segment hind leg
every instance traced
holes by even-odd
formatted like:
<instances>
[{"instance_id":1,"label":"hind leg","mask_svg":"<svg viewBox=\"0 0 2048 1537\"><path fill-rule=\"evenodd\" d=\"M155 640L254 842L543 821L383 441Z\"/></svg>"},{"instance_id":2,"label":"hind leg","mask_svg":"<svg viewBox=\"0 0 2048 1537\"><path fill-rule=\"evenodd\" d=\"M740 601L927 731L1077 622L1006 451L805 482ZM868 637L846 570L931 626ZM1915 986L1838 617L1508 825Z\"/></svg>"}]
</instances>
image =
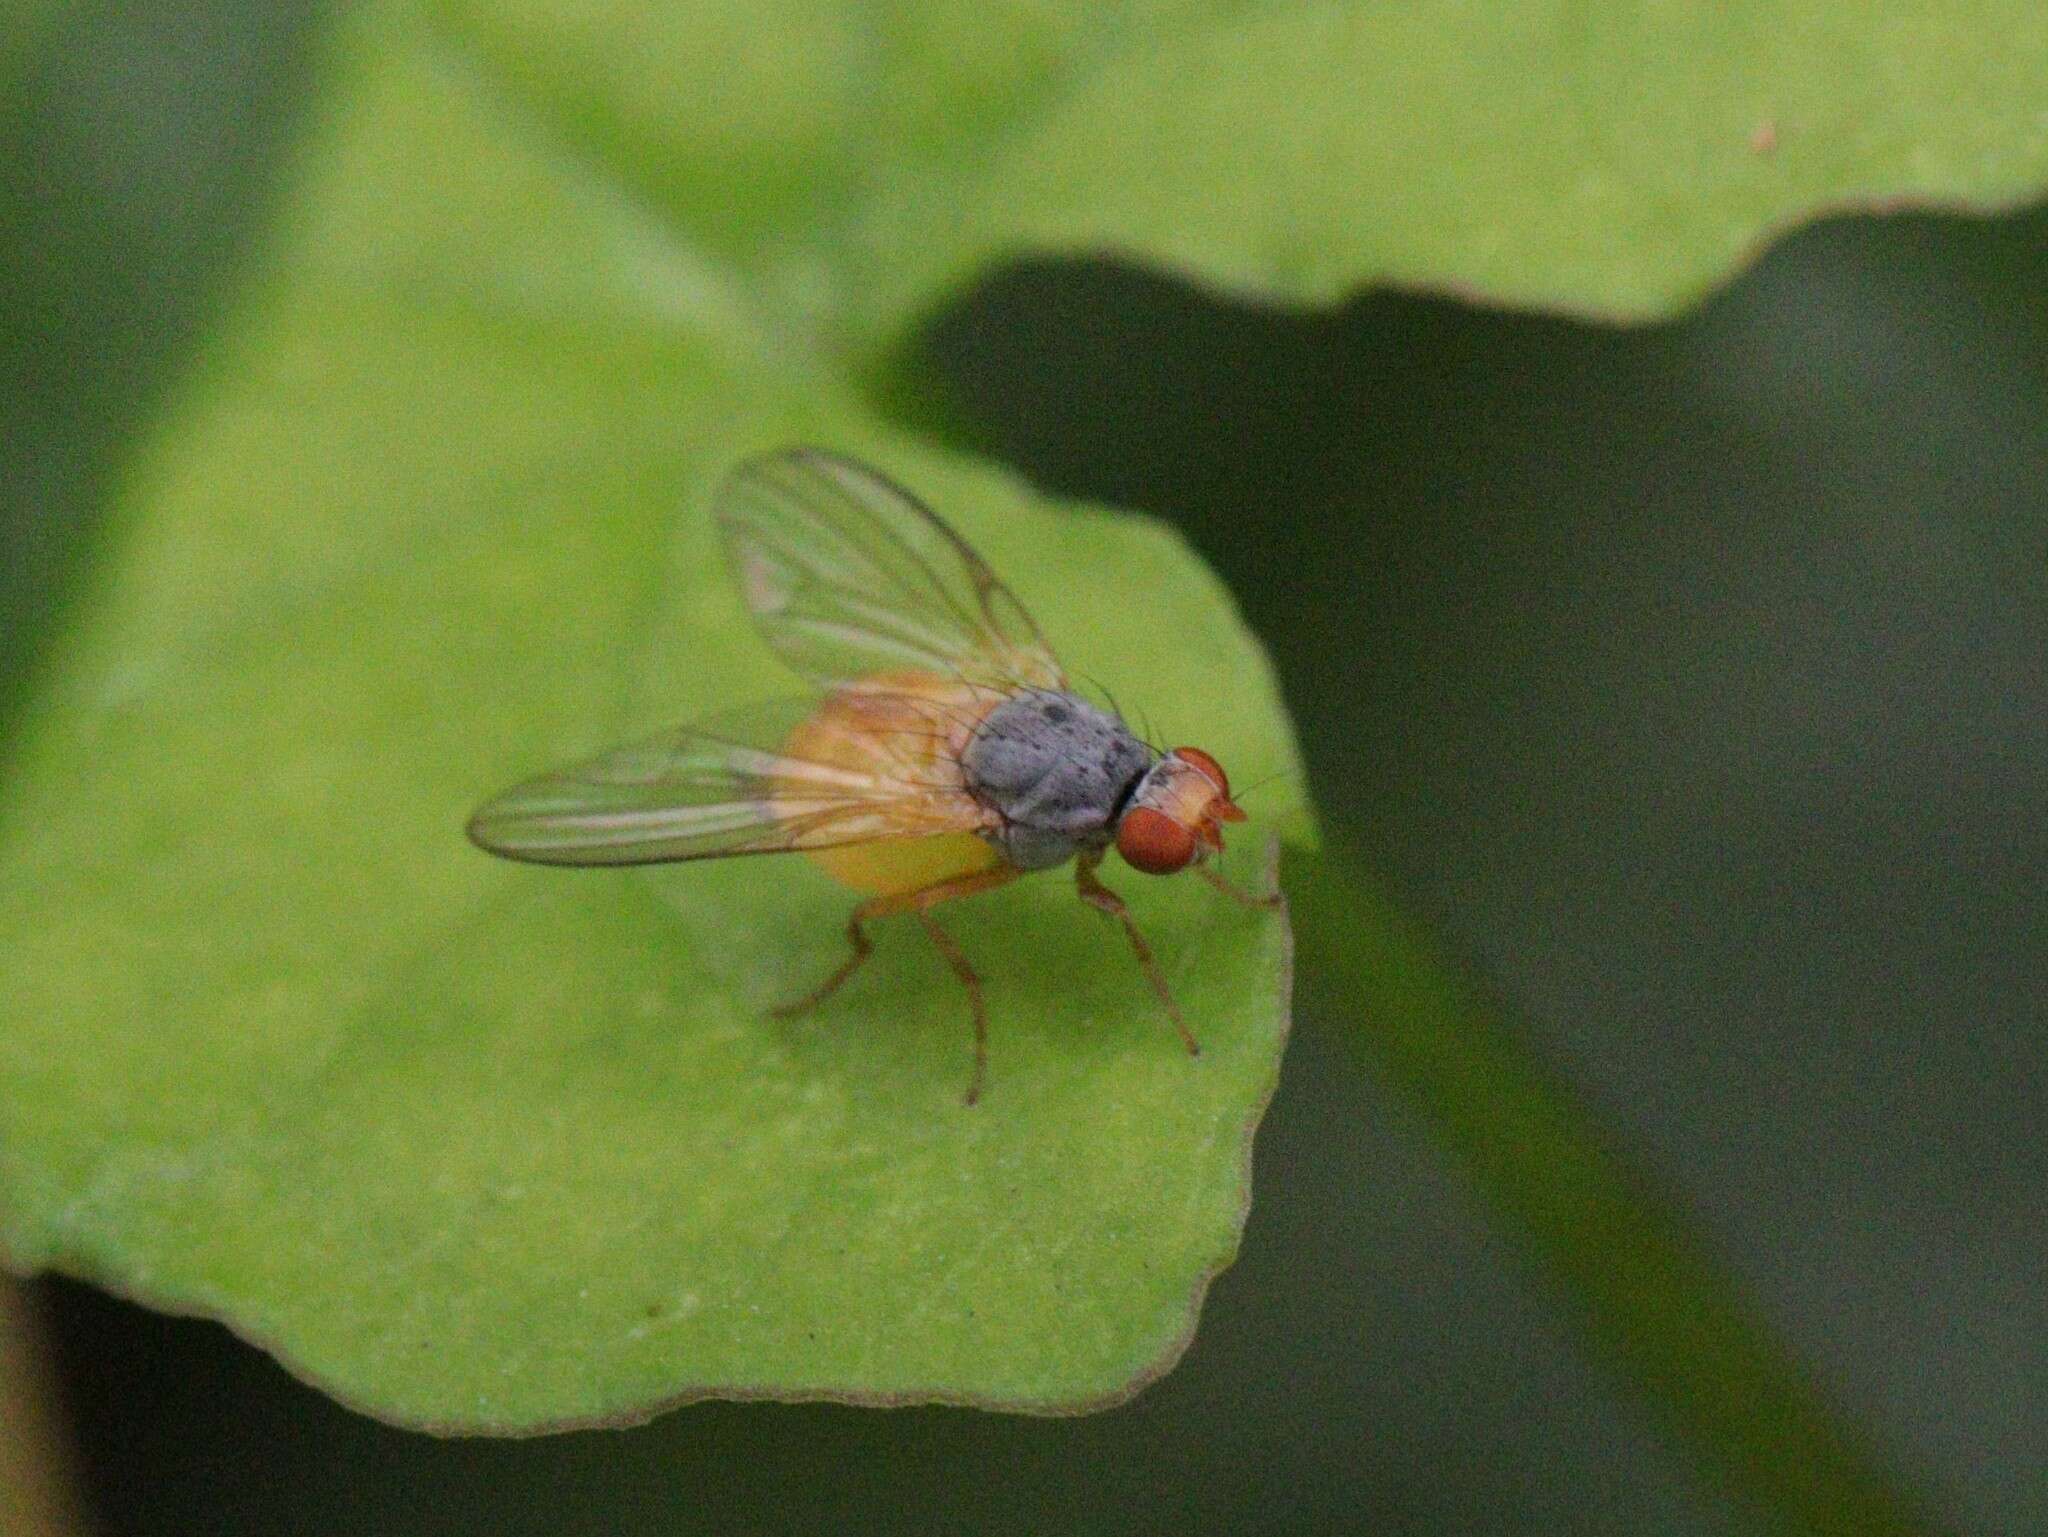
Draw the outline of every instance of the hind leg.
<instances>
[{"instance_id":1,"label":"hind leg","mask_svg":"<svg viewBox=\"0 0 2048 1537\"><path fill-rule=\"evenodd\" d=\"M987 1026L986 1009L979 976L956 943L926 910L920 909L917 915L931 941L949 963L968 994L974 1025L975 1052L970 1081L963 1103L971 1107L977 1103L985 1083L987 1054Z\"/></svg>"},{"instance_id":2,"label":"hind leg","mask_svg":"<svg viewBox=\"0 0 2048 1537\"><path fill-rule=\"evenodd\" d=\"M968 992L975 1028L975 1063L965 1103L972 1106L978 1099L985 1079L987 1024L979 976L948 934L929 915L931 907L998 887L1016 878L1020 872L1006 865L944 880L914 891L876 896L857 905L848 921L847 934L852 953L819 986L796 1000L770 1010L775 1017L788 1018L803 1014L826 1000L858 970L873 951L863 925L874 919L913 912Z\"/></svg>"}]
</instances>

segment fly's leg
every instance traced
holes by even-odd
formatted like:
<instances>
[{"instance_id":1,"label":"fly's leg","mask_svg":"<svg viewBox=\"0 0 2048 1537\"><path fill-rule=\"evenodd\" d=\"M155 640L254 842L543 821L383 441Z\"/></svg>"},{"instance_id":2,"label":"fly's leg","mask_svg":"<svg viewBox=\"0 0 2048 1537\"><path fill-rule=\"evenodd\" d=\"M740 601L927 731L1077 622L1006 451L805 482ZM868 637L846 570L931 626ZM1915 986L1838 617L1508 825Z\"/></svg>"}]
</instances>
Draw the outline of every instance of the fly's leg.
<instances>
[{"instance_id":1,"label":"fly's leg","mask_svg":"<svg viewBox=\"0 0 2048 1537\"><path fill-rule=\"evenodd\" d=\"M980 977L956 943L924 908L919 908L916 915L932 942L949 963L968 994L974 1023L975 1053L970 1083L963 1102L970 1107L977 1103L985 1083L987 1054L987 1018Z\"/></svg>"},{"instance_id":2,"label":"fly's leg","mask_svg":"<svg viewBox=\"0 0 2048 1537\"><path fill-rule=\"evenodd\" d=\"M873 946L864 929L864 921L882 914L875 909L878 898L857 905L849 919L846 932L852 953L820 984L805 995L769 1010L772 1018L792 1018L805 1014L825 1001L858 970L872 952Z\"/></svg>"},{"instance_id":3,"label":"fly's leg","mask_svg":"<svg viewBox=\"0 0 2048 1537\"><path fill-rule=\"evenodd\" d=\"M1092 858L1084 856L1076 861L1076 879L1078 894L1083 901L1120 922L1142 967L1190 1056L1200 1055L1200 1047L1188 1029L1148 944L1130 916L1123 900L1099 881L1095 874L1098 855Z\"/></svg>"},{"instance_id":4,"label":"fly's leg","mask_svg":"<svg viewBox=\"0 0 2048 1537\"><path fill-rule=\"evenodd\" d=\"M1282 896L1277 890L1262 896L1251 893L1237 886L1205 863L1199 863L1194 867L1197 874L1213 887L1245 907L1264 910L1274 910L1282 905Z\"/></svg>"},{"instance_id":5,"label":"fly's leg","mask_svg":"<svg viewBox=\"0 0 2048 1537\"><path fill-rule=\"evenodd\" d=\"M972 1106L978 1100L985 1079L987 1025L980 980L963 953L929 915L931 907L1007 884L1021 872L1004 865L941 881L914 891L876 896L857 905L848 921L847 934L852 953L825 981L806 995L769 1011L776 1018L790 1018L807 1012L825 1001L858 970L872 952L872 944L863 926L874 919L914 912L969 994L975 1028L975 1065L965 1103Z\"/></svg>"}]
</instances>

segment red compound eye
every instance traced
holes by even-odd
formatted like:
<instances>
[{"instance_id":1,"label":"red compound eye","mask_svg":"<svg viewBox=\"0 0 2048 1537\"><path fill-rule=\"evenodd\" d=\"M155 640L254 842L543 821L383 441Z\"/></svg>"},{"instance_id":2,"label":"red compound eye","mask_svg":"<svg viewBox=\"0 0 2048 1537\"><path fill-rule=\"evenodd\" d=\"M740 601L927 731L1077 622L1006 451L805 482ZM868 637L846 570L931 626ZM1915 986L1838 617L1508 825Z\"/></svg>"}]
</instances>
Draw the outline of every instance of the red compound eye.
<instances>
[{"instance_id":1,"label":"red compound eye","mask_svg":"<svg viewBox=\"0 0 2048 1537\"><path fill-rule=\"evenodd\" d=\"M1118 850L1126 862L1141 872L1160 875L1176 873L1192 862L1196 854L1196 837L1193 831L1164 813L1149 807L1137 807L1128 811L1119 822L1116 841Z\"/></svg>"},{"instance_id":2,"label":"red compound eye","mask_svg":"<svg viewBox=\"0 0 2048 1537\"><path fill-rule=\"evenodd\" d=\"M1198 769L1217 786L1221 799L1228 801L1230 793L1227 776L1218 762L1210 755L1200 749L1191 747L1178 747L1172 750L1172 755Z\"/></svg>"}]
</instances>

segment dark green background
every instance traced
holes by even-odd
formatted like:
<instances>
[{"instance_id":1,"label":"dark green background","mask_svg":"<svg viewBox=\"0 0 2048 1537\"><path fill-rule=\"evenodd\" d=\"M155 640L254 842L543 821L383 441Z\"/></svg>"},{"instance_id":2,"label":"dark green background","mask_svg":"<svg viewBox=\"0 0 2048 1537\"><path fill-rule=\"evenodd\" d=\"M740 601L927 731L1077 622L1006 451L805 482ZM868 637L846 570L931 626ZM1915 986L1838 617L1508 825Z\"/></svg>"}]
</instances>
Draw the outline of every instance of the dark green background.
<instances>
[{"instance_id":1,"label":"dark green background","mask_svg":"<svg viewBox=\"0 0 2048 1537\"><path fill-rule=\"evenodd\" d=\"M1230 583L1277 658L1323 812L1517 1011L1519 1025L1636 1160L1678 1193L1842 1411L1959 1527L1988 1533L2048 1530L2048 1069L2048 216L1977 222L1928 216L1838 220L1795 236L1691 320L1632 333L1385 294L1315 317L1222 304L1162 279L1091 263L1028 265L999 275L936 326L929 347L966 421L1040 483L1172 517ZM1219 1283L1185 1365L1126 1410L1077 1422L766 1406L700 1405L641 1430L505 1444L435 1442L353 1418L209 1326L155 1318L67 1284L47 1288L94 1504L109 1532L664 1533L840 1526L893 1531L1254 1531L1736 1533L1760 1529L1581 1345L1569 1299L1551 1295L1356 1048L1346 1003L1308 975L1283 1087L1262 1137L1245 1256ZM231 284L310 71L307 25L249 5L177 1L85 10L0 114L0 542L0 702L23 685L67 591L90 582L94 496L150 399Z\"/></svg>"}]
</instances>

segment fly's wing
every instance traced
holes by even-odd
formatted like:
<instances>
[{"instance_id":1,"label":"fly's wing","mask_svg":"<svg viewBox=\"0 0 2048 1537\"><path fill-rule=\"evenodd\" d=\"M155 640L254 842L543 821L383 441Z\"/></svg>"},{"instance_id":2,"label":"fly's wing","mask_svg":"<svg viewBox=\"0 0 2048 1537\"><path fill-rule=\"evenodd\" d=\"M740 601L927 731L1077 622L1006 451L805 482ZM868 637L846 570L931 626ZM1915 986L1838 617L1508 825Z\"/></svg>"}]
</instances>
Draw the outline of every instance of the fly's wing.
<instances>
[{"instance_id":1,"label":"fly's wing","mask_svg":"<svg viewBox=\"0 0 2048 1537\"><path fill-rule=\"evenodd\" d=\"M1064 674L1026 610L965 541L913 496L868 467L818 450L791 449L755 459L734 470L719 492L714 508L743 597L769 645L799 674L825 688L907 670L1003 687L1065 688Z\"/></svg>"},{"instance_id":2,"label":"fly's wing","mask_svg":"<svg viewBox=\"0 0 2048 1537\"><path fill-rule=\"evenodd\" d=\"M874 753L862 768L840 766L786 750L793 731L818 708L818 700L805 699L759 705L600 755L582 764L517 785L486 803L469 822L470 839L489 852L514 859L558 865L636 865L752 853L782 852L984 829L990 816L953 777L934 772L928 743L941 725L922 701L907 701L900 751Z\"/></svg>"}]
</instances>

